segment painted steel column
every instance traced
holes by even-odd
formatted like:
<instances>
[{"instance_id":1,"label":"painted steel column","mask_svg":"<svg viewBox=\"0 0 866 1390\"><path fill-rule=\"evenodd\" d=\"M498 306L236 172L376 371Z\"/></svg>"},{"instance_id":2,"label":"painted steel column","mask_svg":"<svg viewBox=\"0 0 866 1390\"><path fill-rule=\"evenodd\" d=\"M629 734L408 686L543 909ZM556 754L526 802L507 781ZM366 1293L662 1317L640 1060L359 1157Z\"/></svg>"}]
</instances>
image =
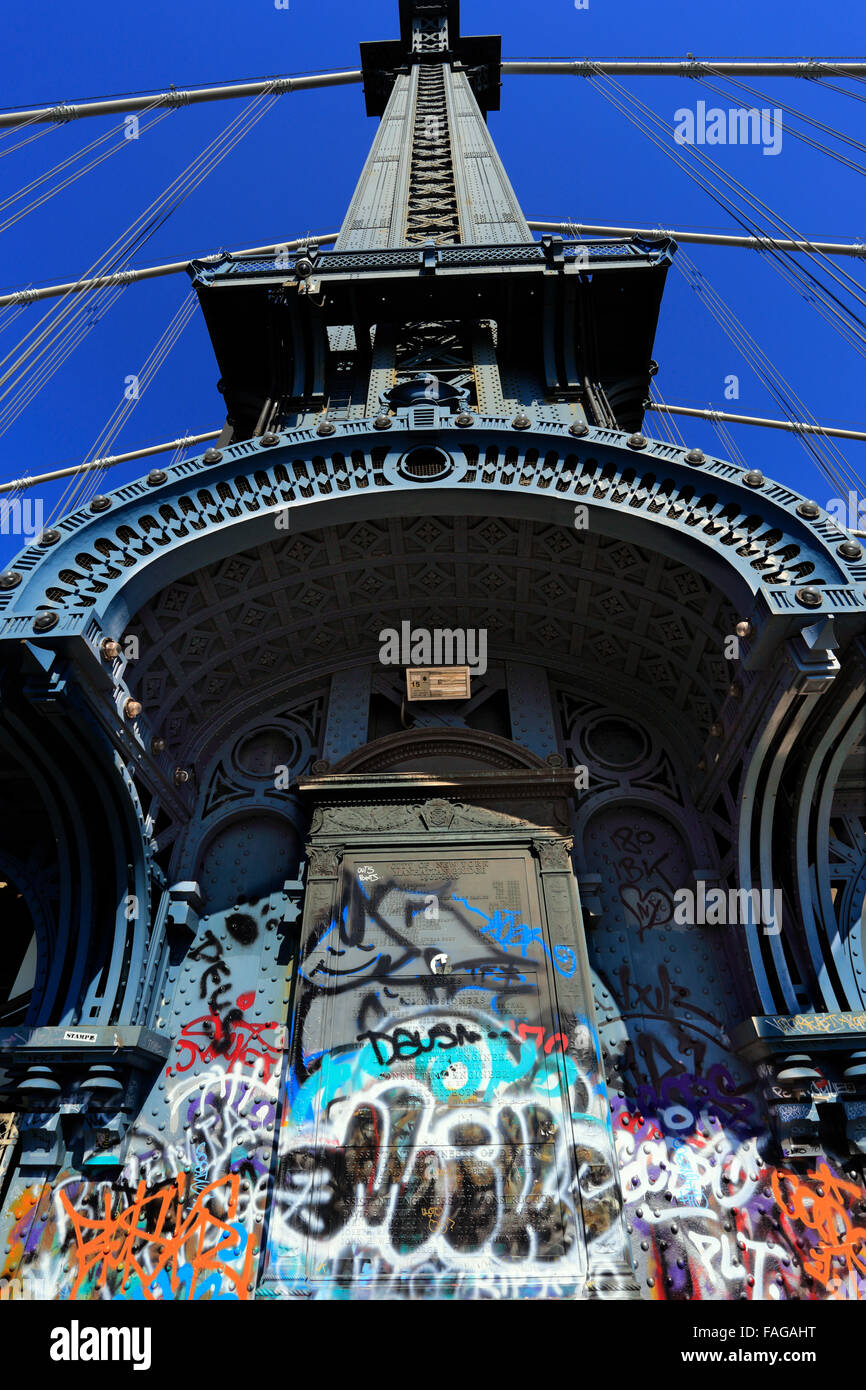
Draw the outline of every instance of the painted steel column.
<instances>
[{"instance_id":1,"label":"painted steel column","mask_svg":"<svg viewBox=\"0 0 866 1390\"><path fill-rule=\"evenodd\" d=\"M547 672L542 668L518 662L506 662L512 737L515 742L544 758L558 752L555 722Z\"/></svg>"},{"instance_id":2,"label":"painted steel column","mask_svg":"<svg viewBox=\"0 0 866 1390\"><path fill-rule=\"evenodd\" d=\"M433 240L467 244L530 243L534 240L465 72L435 58L431 51L430 60L417 62L408 74L398 75L335 247L339 251L400 246L425 239L412 234L413 213ZM445 225L455 214L459 228L456 232ZM437 234L436 217L443 222Z\"/></svg>"},{"instance_id":3,"label":"painted steel column","mask_svg":"<svg viewBox=\"0 0 866 1390\"><path fill-rule=\"evenodd\" d=\"M334 764L367 742L371 685L371 670L368 665L335 672L332 677L326 726L321 757L330 764Z\"/></svg>"},{"instance_id":4,"label":"painted steel column","mask_svg":"<svg viewBox=\"0 0 866 1390\"><path fill-rule=\"evenodd\" d=\"M445 73L456 187L463 242L474 245L533 242L534 238L464 71L452 71L449 66Z\"/></svg>"},{"instance_id":5,"label":"painted steel column","mask_svg":"<svg viewBox=\"0 0 866 1390\"><path fill-rule=\"evenodd\" d=\"M391 247L403 244L406 195L412 151L411 133L416 98L418 77L416 68L410 76L398 76L335 245L336 252Z\"/></svg>"}]
</instances>

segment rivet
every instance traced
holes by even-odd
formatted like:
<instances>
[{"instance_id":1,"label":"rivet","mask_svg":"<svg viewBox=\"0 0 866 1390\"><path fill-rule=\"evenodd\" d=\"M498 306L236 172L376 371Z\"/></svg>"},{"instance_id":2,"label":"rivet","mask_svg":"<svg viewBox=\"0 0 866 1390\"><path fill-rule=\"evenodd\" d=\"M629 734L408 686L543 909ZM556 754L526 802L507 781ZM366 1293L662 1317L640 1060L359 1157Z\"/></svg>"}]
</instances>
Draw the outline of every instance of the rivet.
<instances>
[{"instance_id":1,"label":"rivet","mask_svg":"<svg viewBox=\"0 0 866 1390\"><path fill-rule=\"evenodd\" d=\"M150 749L151 753L155 755L161 754L165 750L166 742L164 738L160 737L155 737L151 740Z\"/></svg>"},{"instance_id":2,"label":"rivet","mask_svg":"<svg viewBox=\"0 0 866 1390\"><path fill-rule=\"evenodd\" d=\"M376 430L386 430L392 428L392 422L391 417L383 414L379 416L374 420L373 425Z\"/></svg>"},{"instance_id":3,"label":"rivet","mask_svg":"<svg viewBox=\"0 0 866 1390\"><path fill-rule=\"evenodd\" d=\"M202 462L209 465L219 463L223 456L221 451L211 446L204 454Z\"/></svg>"},{"instance_id":4,"label":"rivet","mask_svg":"<svg viewBox=\"0 0 866 1390\"><path fill-rule=\"evenodd\" d=\"M702 450L695 448L688 451L685 456L685 461L690 464L699 465L705 463L705 456Z\"/></svg>"},{"instance_id":5,"label":"rivet","mask_svg":"<svg viewBox=\"0 0 866 1390\"><path fill-rule=\"evenodd\" d=\"M46 547L50 546L56 543L60 540L60 531L50 528L45 530L40 534L38 542L41 546Z\"/></svg>"},{"instance_id":6,"label":"rivet","mask_svg":"<svg viewBox=\"0 0 866 1390\"><path fill-rule=\"evenodd\" d=\"M58 623L58 615L56 611L44 610L36 615L33 626L38 631L43 632L51 629Z\"/></svg>"},{"instance_id":7,"label":"rivet","mask_svg":"<svg viewBox=\"0 0 866 1390\"><path fill-rule=\"evenodd\" d=\"M463 411L456 416L455 423L459 428L470 428L475 424L474 416L467 412Z\"/></svg>"},{"instance_id":8,"label":"rivet","mask_svg":"<svg viewBox=\"0 0 866 1390\"><path fill-rule=\"evenodd\" d=\"M142 706L140 702L130 697L124 702L124 714L128 719L133 720L138 718L142 711Z\"/></svg>"},{"instance_id":9,"label":"rivet","mask_svg":"<svg viewBox=\"0 0 866 1390\"><path fill-rule=\"evenodd\" d=\"M861 546L855 542L851 541L845 541L837 548L837 554L841 557L850 561L854 561L858 560L862 557L863 551Z\"/></svg>"},{"instance_id":10,"label":"rivet","mask_svg":"<svg viewBox=\"0 0 866 1390\"><path fill-rule=\"evenodd\" d=\"M260 441L263 447L271 448L279 444L279 435L269 431L262 435Z\"/></svg>"},{"instance_id":11,"label":"rivet","mask_svg":"<svg viewBox=\"0 0 866 1390\"><path fill-rule=\"evenodd\" d=\"M186 769L176 768L174 772L174 782L176 786L181 786L189 782L190 778L190 774Z\"/></svg>"},{"instance_id":12,"label":"rivet","mask_svg":"<svg viewBox=\"0 0 866 1390\"><path fill-rule=\"evenodd\" d=\"M10 570L0 574L0 590L10 590L16 587L21 581L22 576L18 571Z\"/></svg>"},{"instance_id":13,"label":"rivet","mask_svg":"<svg viewBox=\"0 0 866 1390\"><path fill-rule=\"evenodd\" d=\"M585 437L589 432L589 428L587 424L583 422L576 422L569 427L569 434L576 437Z\"/></svg>"},{"instance_id":14,"label":"rivet","mask_svg":"<svg viewBox=\"0 0 866 1390\"><path fill-rule=\"evenodd\" d=\"M743 686L738 682L732 682L728 691L730 698L739 699L743 696Z\"/></svg>"},{"instance_id":15,"label":"rivet","mask_svg":"<svg viewBox=\"0 0 866 1390\"><path fill-rule=\"evenodd\" d=\"M753 632L752 624L748 620L744 620L737 623L735 630L737 635L744 639L749 638Z\"/></svg>"},{"instance_id":16,"label":"rivet","mask_svg":"<svg viewBox=\"0 0 866 1390\"><path fill-rule=\"evenodd\" d=\"M710 726L710 735L715 738L719 738L723 736L724 732L724 727L720 722L716 721Z\"/></svg>"},{"instance_id":17,"label":"rivet","mask_svg":"<svg viewBox=\"0 0 866 1390\"><path fill-rule=\"evenodd\" d=\"M164 484L167 480L167 474L164 470L156 469L148 473L146 481L148 486L155 487Z\"/></svg>"},{"instance_id":18,"label":"rivet","mask_svg":"<svg viewBox=\"0 0 866 1390\"><path fill-rule=\"evenodd\" d=\"M100 653L104 661L115 661L121 654L121 648L119 643L114 639L105 637L100 645Z\"/></svg>"},{"instance_id":19,"label":"rivet","mask_svg":"<svg viewBox=\"0 0 866 1390\"><path fill-rule=\"evenodd\" d=\"M822 606L823 599L819 590L811 587L805 587L797 590L795 596L797 602L805 607L814 609Z\"/></svg>"},{"instance_id":20,"label":"rivet","mask_svg":"<svg viewBox=\"0 0 866 1390\"><path fill-rule=\"evenodd\" d=\"M330 421L324 420L317 427L317 434L320 436L330 436L336 433L336 426L332 423Z\"/></svg>"},{"instance_id":21,"label":"rivet","mask_svg":"<svg viewBox=\"0 0 866 1390\"><path fill-rule=\"evenodd\" d=\"M519 414L512 420L513 428L520 430L526 430L531 428L532 422L530 418L524 414Z\"/></svg>"},{"instance_id":22,"label":"rivet","mask_svg":"<svg viewBox=\"0 0 866 1390\"><path fill-rule=\"evenodd\" d=\"M748 486L754 488L758 488L763 486L765 482L765 478L762 472L758 470L750 470L743 475L743 482Z\"/></svg>"},{"instance_id":23,"label":"rivet","mask_svg":"<svg viewBox=\"0 0 866 1390\"><path fill-rule=\"evenodd\" d=\"M648 442L644 435L637 433L630 436L627 441L628 447L637 450L644 449Z\"/></svg>"},{"instance_id":24,"label":"rivet","mask_svg":"<svg viewBox=\"0 0 866 1390\"><path fill-rule=\"evenodd\" d=\"M816 520L820 515L820 508L812 501L805 501L797 506L796 510L798 515L802 518L809 520Z\"/></svg>"},{"instance_id":25,"label":"rivet","mask_svg":"<svg viewBox=\"0 0 866 1390\"><path fill-rule=\"evenodd\" d=\"M111 505L111 501L109 497L100 495L93 498L90 502L89 507L92 513L98 514L109 509Z\"/></svg>"}]
</instances>

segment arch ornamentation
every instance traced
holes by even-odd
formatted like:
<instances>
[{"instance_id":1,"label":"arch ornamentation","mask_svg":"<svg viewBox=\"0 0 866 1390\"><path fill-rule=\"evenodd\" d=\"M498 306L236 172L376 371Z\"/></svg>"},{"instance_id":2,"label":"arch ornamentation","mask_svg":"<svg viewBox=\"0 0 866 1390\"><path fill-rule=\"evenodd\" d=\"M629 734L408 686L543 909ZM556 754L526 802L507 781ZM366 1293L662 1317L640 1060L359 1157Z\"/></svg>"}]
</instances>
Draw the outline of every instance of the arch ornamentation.
<instances>
[{"instance_id":1,"label":"arch ornamentation","mask_svg":"<svg viewBox=\"0 0 866 1390\"><path fill-rule=\"evenodd\" d=\"M806 626L811 611L798 596L804 588L821 591L821 615L850 616L865 609L866 559L846 560L836 552L849 536L825 512L812 522L797 513L804 500L783 485L767 481L758 489L746 485L741 468L701 455L701 463L690 463L687 452L659 441L644 441L638 453L621 432L593 427L578 441L559 422L541 421L518 437L502 418L478 416L470 430L441 414L435 429L414 430L411 412L384 436L364 421L342 422L326 443L311 430L286 430L272 448L254 439L225 448L218 464L189 459L122 487L110 496L111 508L95 516L85 507L58 522L59 541L50 546L30 545L12 566L18 581L0 595L0 636L81 636L96 644L107 626L121 627L147 598L171 580L216 559L274 538L274 532L372 516L446 512L490 514L494 498L502 514L536 517L628 538L693 564L743 606L756 606L763 619L786 618L785 629ZM399 467L408 436L424 443L433 437L451 462L447 474L431 482L408 479Z\"/></svg>"}]
</instances>

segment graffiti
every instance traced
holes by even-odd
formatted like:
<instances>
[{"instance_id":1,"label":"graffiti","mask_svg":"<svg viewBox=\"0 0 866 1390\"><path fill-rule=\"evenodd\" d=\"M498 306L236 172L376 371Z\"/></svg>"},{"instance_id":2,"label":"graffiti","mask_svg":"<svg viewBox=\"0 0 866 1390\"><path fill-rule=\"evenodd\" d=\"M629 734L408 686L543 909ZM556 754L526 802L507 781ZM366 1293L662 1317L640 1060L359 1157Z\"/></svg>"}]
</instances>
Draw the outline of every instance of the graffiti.
<instances>
[{"instance_id":1,"label":"graffiti","mask_svg":"<svg viewBox=\"0 0 866 1390\"><path fill-rule=\"evenodd\" d=\"M570 947L558 944L551 948L545 940L540 927L531 927L518 920L520 913L513 909L495 909L491 915L470 904L466 899L455 896L453 900L461 904L470 912L482 917L486 924L481 930L480 935L489 937L497 944L507 949L516 946L524 959L528 957L530 947L538 944L557 970L568 979L575 973L577 966L577 957Z\"/></svg>"},{"instance_id":2,"label":"graffiti","mask_svg":"<svg viewBox=\"0 0 866 1390\"><path fill-rule=\"evenodd\" d=\"M517 1023L513 1018L510 1022L510 1028L523 1040L532 1040L536 1050L542 1047L547 1056L558 1047L561 1052L568 1050L569 1041L565 1034L558 1032L550 1036L545 1041L545 1030L543 1026L534 1026L524 1022Z\"/></svg>"},{"instance_id":3,"label":"graffiti","mask_svg":"<svg viewBox=\"0 0 866 1390\"><path fill-rule=\"evenodd\" d=\"M775 1167L753 1085L730 1049L719 1010L682 958L660 959L664 933L638 932L612 962L599 1035L611 1068L611 1100L602 1084L592 1022L563 1002L577 955L552 952L514 893L512 871L481 884L486 861L436 861L451 873L472 872L469 891L437 874L419 888L399 864L365 863L336 914L329 907L310 931L297 966L299 985L290 1065L283 1025L254 1016L256 974L239 972L232 948L254 946L259 928L254 913L238 910L212 921L191 952L193 1007L173 1018L174 1051L159 1081L159 1105L138 1116L119 1176L95 1182L64 1168L51 1183L12 1184L0 1298L177 1300L294 1299L498 1300L580 1298L591 1267L612 1264L627 1231L641 1293L652 1300L866 1298L866 1190L828 1156L805 1174ZM641 827L607 848L624 869L608 890L621 903L620 886L647 895L663 881L627 880L643 860L663 874L668 867ZM778 1020L781 1032L833 1030L803 1018ZM811 1090L826 1101L831 1087L816 1077ZM433 888L439 914L424 913ZM434 973L436 960L446 959L451 973Z\"/></svg>"},{"instance_id":4,"label":"graffiti","mask_svg":"<svg viewBox=\"0 0 866 1390\"><path fill-rule=\"evenodd\" d=\"M444 1213L445 1209L440 1205L427 1207L421 1207L421 1217L429 1219L429 1230L432 1235L440 1226L444 1226L447 1230L453 1230L455 1226L455 1221L445 1217Z\"/></svg>"},{"instance_id":5,"label":"graffiti","mask_svg":"<svg viewBox=\"0 0 866 1390\"><path fill-rule=\"evenodd\" d=\"M866 1013L845 1013L841 1014L802 1014L794 1016L781 1016L766 1020L775 1028L786 1036L795 1036L799 1034L820 1034L824 1035L850 1032L857 1033L866 1031Z\"/></svg>"},{"instance_id":6,"label":"graffiti","mask_svg":"<svg viewBox=\"0 0 866 1390\"><path fill-rule=\"evenodd\" d=\"M561 1109L527 1097L504 1098L497 1108L477 1105L455 1114L431 1086L390 1077L330 1108L333 1119L314 1144L293 1140L281 1154L272 1259L284 1272L290 1266L312 1284L336 1276L363 1257L375 1262L380 1275L406 1274L423 1268L442 1277L459 1272L467 1256L486 1271L526 1275L525 1267L543 1269L553 1261L569 1266L572 1279L581 1276L579 1233L582 1220L593 1237L603 1237L619 1214L615 1178L597 1134L588 1132L576 1160L588 1176L582 1204L577 1198Z\"/></svg>"},{"instance_id":7,"label":"graffiti","mask_svg":"<svg viewBox=\"0 0 866 1390\"><path fill-rule=\"evenodd\" d=\"M780 1300L823 1297L858 1298L866 1295L866 1280L858 1261L866 1260L864 1221L855 1209L866 1197L860 1185L839 1180L829 1166L803 1180L776 1170L765 1156L767 1135L751 1093L754 1083L740 1078L716 1016L698 1002L690 985L678 982L664 963L640 979L630 962L614 969L620 1018L603 1026L601 1034L618 1059L624 1089L612 1101L617 1160L640 1285L646 1297L677 1300L738 1298ZM817 1203L813 1199L819 1185L823 1196Z\"/></svg>"},{"instance_id":8,"label":"graffiti","mask_svg":"<svg viewBox=\"0 0 866 1390\"><path fill-rule=\"evenodd\" d=\"M255 1023L244 1018L244 1010L252 1005L254 994L238 995L235 1008L224 1019L212 1011L183 1025L175 1046L179 1055L175 1070L182 1074L197 1062L208 1063L222 1057L229 1069L237 1065L254 1066L260 1062L265 1082L269 1079L283 1051L282 1028L277 1022ZM272 1042L262 1035L269 1030L276 1030ZM167 1067L166 1076L173 1076L174 1070Z\"/></svg>"},{"instance_id":9,"label":"graffiti","mask_svg":"<svg viewBox=\"0 0 866 1390\"><path fill-rule=\"evenodd\" d=\"M247 1063L249 1058L260 1058L269 1076L281 1047L261 1037L266 1030L280 1026L275 1022L253 1023L243 1017L254 1001L255 991L248 991L238 996L233 1004L226 1003L220 996L230 995L231 970L225 958L224 945L209 928L200 943L189 952L188 960L205 964L199 980L199 998L207 1001L209 1013L184 1025L176 1045L187 1060L177 1068L182 1072L199 1060L208 1061L217 1056L223 1056L230 1067L238 1061ZM258 934L258 925L249 913L235 913L226 919L226 934L243 946L252 945ZM207 1039L206 1046L202 1047L197 1038Z\"/></svg>"},{"instance_id":10,"label":"graffiti","mask_svg":"<svg viewBox=\"0 0 866 1390\"><path fill-rule=\"evenodd\" d=\"M194 1181L191 1191L196 1197L206 1185L209 1166L207 1148L203 1142L195 1145L194 1156Z\"/></svg>"},{"instance_id":11,"label":"graffiti","mask_svg":"<svg viewBox=\"0 0 866 1390\"><path fill-rule=\"evenodd\" d=\"M771 1175L772 1190L779 1207L816 1235L817 1241L803 1258L804 1271L828 1289L840 1289L847 1281L856 1298L859 1278L866 1276L866 1226L853 1224L849 1207L856 1205L861 1216L866 1217L866 1194L858 1185L838 1178L823 1162L814 1172L805 1177L776 1170Z\"/></svg>"},{"instance_id":12,"label":"graffiti","mask_svg":"<svg viewBox=\"0 0 866 1390\"><path fill-rule=\"evenodd\" d=\"M655 1114L667 1129L681 1132L695 1125L703 1112L746 1128L755 1120L754 1104L747 1094L751 1083L737 1081L727 1065L730 1059L720 1043L718 1023L712 1012L701 1005L686 985L674 981L667 966L659 966L655 980L639 985L628 962L615 969L623 1025L628 1025L628 1039L623 1044L623 1067L630 1078L638 1114ZM683 1056L693 1059L691 1069L684 1064ZM709 1061L714 1052L719 1060Z\"/></svg>"},{"instance_id":13,"label":"graffiti","mask_svg":"<svg viewBox=\"0 0 866 1390\"><path fill-rule=\"evenodd\" d=\"M75 1270L70 1297L78 1298L85 1286L88 1292L104 1289L108 1276L130 1297L150 1300L182 1296L190 1300L207 1297L220 1300L249 1298L254 1262L254 1244L238 1217L239 1177L221 1178L207 1185L194 1199L190 1210L185 1213L185 1175L181 1174L174 1180L150 1191L142 1180L132 1200L113 1209L110 1191L102 1190L103 1210L86 1216L64 1188L58 1196L72 1228Z\"/></svg>"},{"instance_id":14,"label":"graffiti","mask_svg":"<svg viewBox=\"0 0 866 1390\"><path fill-rule=\"evenodd\" d=\"M37 1299L41 1297L41 1293L36 1286L36 1281L17 1278L0 1278L0 1301L28 1301Z\"/></svg>"},{"instance_id":15,"label":"graffiti","mask_svg":"<svg viewBox=\"0 0 866 1390\"><path fill-rule=\"evenodd\" d=\"M417 861L417 877L398 861L372 864L369 858L344 886L340 910L311 933L299 966L302 983L280 1138L277 1177L261 1290L308 1298L370 1297L515 1298L548 1287L556 1297L575 1297L587 1277L588 1251L620 1252L624 1236L605 1096L599 1083L594 1039L585 1019L555 1013L548 981L577 974L577 952L548 944L541 927L529 927L519 862L474 860ZM433 963L445 956L450 972L434 973ZM439 907L435 915L424 914L432 893Z\"/></svg>"},{"instance_id":16,"label":"graffiti","mask_svg":"<svg viewBox=\"0 0 866 1390\"><path fill-rule=\"evenodd\" d=\"M681 1179L680 1188L680 1199L685 1205L705 1206L707 1199L701 1188L699 1167L691 1148L682 1140L674 1140L672 1146L673 1161Z\"/></svg>"},{"instance_id":17,"label":"graffiti","mask_svg":"<svg viewBox=\"0 0 866 1390\"><path fill-rule=\"evenodd\" d=\"M618 857L612 859L606 853L603 858L613 869L618 881L618 894L623 907L638 926L640 941L651 928L670 923L673 915L673 895L676 885L664 868L666 863L671 867L672 851L670 846L659 853L656 834L648 829L637 829L628 825L615 828L608 838Z\"/></svg>"},{"instance_id":18,"label":"graffiti","mask_svg":"<svg viewBox=\"0 0 866 1390\"><path fill-rule=\"evenodd\" d=\"M359 1041L368 1040L372 1045L377 1062L387 1065L393 1061L410 1060L435 1049L446 1050L479 1041L480 1034L467 1029L461 1022L453 1029L443 1022L426 1029L426 1040L423 1030L412 1030L405 1028L397 1028L392 1033L368 1031L357 1036Z\"/></svg>"},{"instance_id":19,"label":"graffiti","mask_svg":"<svg viewBox=\"0 0 866 1390\"><path fill-rule=\"evenodd\" d=\"M686 1137L667 1138L653 1122L637 1117L617 1102L617 1153L634 1250L648 1296L657 1299L727 1298L740 1295L773 1299L802 1296L802 1269L798 1269L796 1236L792 1230L779 1229L766 1166L760 1158L755 1138L736 1139L717 1123Z\"/></svg>"},{"instance_id":20,"label":"graffiti","mask_svg":"<svg viewBox=\"0 0 866 1390\"><path fill-rule=\"evenodd\" d=\"M308 1078L290 1083L291 1108L281 1131L280 1156L264 1288L279 1288L282 1296L333 1297L350 1285L385 1297L506 1297L529 1285L531 1273L544 1285L554 1264L563 1268L559 1296L573 1296L586 1272L581 1235L604 1243L619 1221L620 1206L598 1089L568 1052L570 1035L527 1020L507 1026L492 1012L456 1008L463 990L450 977L405 981L389 976L392 1010L399 997L400 1011L355 1034L352 1045L311 1057ZM522 980L526 1014L537 1010L537 984ZM576 1021L570 1036L586 1046L589 1031ZM340 981L335 988L350 1019L352 1007ZM477 1285L466 1277L467 1261L477 1273ZM473 988L477 997L486 972L480 970ZM360 995L359 1008L369 1007L369 995Z\"/></svg>"}]
</instances>

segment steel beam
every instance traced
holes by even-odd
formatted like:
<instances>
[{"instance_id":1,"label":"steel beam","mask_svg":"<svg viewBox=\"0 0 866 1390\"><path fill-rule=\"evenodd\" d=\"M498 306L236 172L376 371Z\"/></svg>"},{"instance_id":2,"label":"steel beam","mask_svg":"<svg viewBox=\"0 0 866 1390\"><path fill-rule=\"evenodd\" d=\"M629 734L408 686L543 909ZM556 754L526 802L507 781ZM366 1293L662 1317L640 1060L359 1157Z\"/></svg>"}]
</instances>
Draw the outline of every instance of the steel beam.
<instances>
[{"instance_id":1,"label":"steel beam","mask_svg":"<svg viewBox=\"0 0 866 1390\"><path fill-rule=\"evenodd\" d=\"M573 222L530 221L526 224L532 231L553 232L565 236L579 235L653 238L661 236L672 237L676 242L752 249L777 250L866 258L866 243L836 243L820 241L792 241L692 232L658 228L648 229ZM54 285L23 289L0 295L0 308L16 304L26 304L111 285L125 284L187 272L194 262L188 260L120 272L109 275ZM330 233L231 252L232 257L272 255L281 250L296 250L303 246L333 244L338 238L338 233ZM218 261L221 256L196 258L199 262Z\"/></svg>"},{"instance_id":2,"label":"steel beam","mask_svg":"<svg viewBox=\"0 0 866 1390\"><path fill-rule=\"evenodd\" d=\"M27 304L41 300L79 293L97 288L114 285L124 285L150 279L186 272L191 268L192 261L180 261L155 266L117 272L108 275L55 285L24 289L0 295L0 308L14 304ZM272 255L284 250L296 250L303 246L328 245L336 240L336 234L320 235L229 253L236 257ZM212 256L200 258L201 262L222 260L222 252Z\"/></svg>"},{"instance_id":3,"label":"steel beam","mask_svg":"<svg viewBox=\"0 0 866 1390\"><path fill-rule=\"evenodd\" d=\"M679 415L708 420L752 425L773 428L794 433L826 436L866 442L866 432L814 425L802 422L794 422L735 414L711 409L700 409L669 405L656 402L646 402L645 409L673 415Z\"/></svg>"},{"instance_id":4,"label":"steel beam","mask_svg":"<svg viewBox=\"0 0 866 1390\"><path fill-rule=\"evenodd\" d=\"M532 231L553 232L565 236L586 235L641 237L651 239L660 236L672 237L678 243L687 243L788 251L866 258L866 243L847 244L818 241L790 241L681 231L661 228L647 229L572 222L530 221L526 224ZM26 304L111 285L125 284L187 272L192 267L192 261L180 261L156 266L118 272L109 275L54 285L23 289L0 295L0 308L16 304ZM272 255L281 250L296 250L303 246L313 245L322 246L333 244L339 238L336 232L231 252L232 257ZM197 258L198 262L221 259L219 255Z\"/></svg>"},{"instance_id":5,"label":"steel beam","mask_svg":"<svg viewBox=\"0 0 866 1390\"><path fill-rule=\"evenodd\" d=\"M866 60L833 59L687 59L523 59L502 61L502 75L645 76L673 76L697 78L707 75L744 76L788 76L810 78L830 76L866 76ZM273 93L278 94L314 88L362 83L362 70L346 70L293 77L276 77L257 81L100 100L0 113L0 129L36 123L63 123L84 117L150 109L157 106L173 107Z\"/></svg>"},{"instance_id":6,"label":"steel beam","mask_svg":"<svg viewBox=\"0 0 866 1390\"><path fill-rule=\"evenodd\" d=\"M362 80L362 70L348 70L291 77L275 77L258 81L187 90L178 90L140 95L0 113L0 128L41 123L66 123L80 118L165 107L171 108L208 102L270 94L277 95L314 88L342 85L359 84Z\"/></svg>"},{"instance_id":7,"label":"steel beam","mask_svg":"<svg viewBox=\"0 0 866 1390\"><path fill-rule=\"evenodd\" d=\"M152 456L179 448L184 448L217 439L223 431L217 430L206 433L184 437L171 441L114 456L109 456L89 462L31 477L23 478L0 484L0 493L23 490L39 485L79 474L112 467L118 464Z\"/></svg>"},{"instance_id":8,"label":"steel beam","mask_svg":"<svg viewBox=\"0 0 866 1390\"><path fill-rule=\"evenodd\" d=\"M531 59L502 61L502 75L569 75L589 77L600 75L618 76L672 76L696 78L706 76L782 76L812 78L831 76L866 76L866 60L832 59L744 59L706 58L700 61L688 56L684 59Z\"/></svg>"},{"instance_id":9,"label":"steel beam","mask_svg":"<svg viewBox=\"0 0 866 1390\"><path fill-rule=\"evenodd\" d=\"M679 243L741 247L759 250L779 250L865 258L866 244L860 243L850 244L800 240L796 241L696 232L686 232L664 228L644 229L566 222L529 221L528 225L533 231L552 232L565 236L583 235L622 236L636 236L650 239L661 236L670 237Z\"/></svg>"}]
</instances>

